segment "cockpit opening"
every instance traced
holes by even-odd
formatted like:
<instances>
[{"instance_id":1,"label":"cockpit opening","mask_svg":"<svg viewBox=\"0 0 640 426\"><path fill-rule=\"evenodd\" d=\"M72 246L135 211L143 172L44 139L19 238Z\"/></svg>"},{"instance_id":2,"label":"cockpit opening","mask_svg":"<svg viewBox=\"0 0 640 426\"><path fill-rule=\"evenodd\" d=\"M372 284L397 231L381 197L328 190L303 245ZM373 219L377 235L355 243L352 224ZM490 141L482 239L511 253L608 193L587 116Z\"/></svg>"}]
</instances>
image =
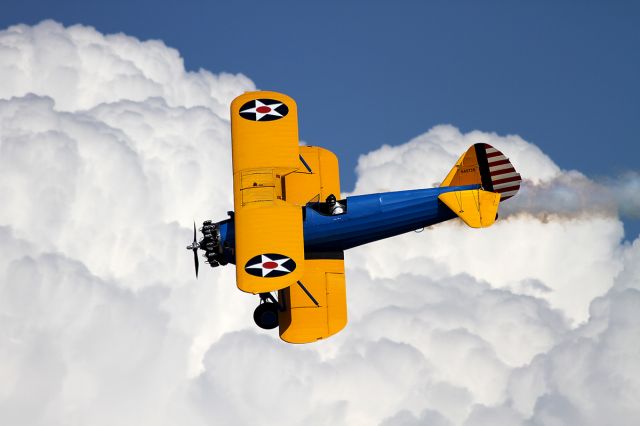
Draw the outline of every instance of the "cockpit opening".
<instances>
[{"instance_id":1,"label":"cockpit opening","mask_svg":"<svg viewBox=\"0 0 640 426\"><path fill-rule=\"evenodd\" d=\"M347 212L347 199L337 200L334 194L330 194L324 202L317 202L308 204L308 207L323 215L330 216L341 215Z\"/></svg>"}]
</instances>

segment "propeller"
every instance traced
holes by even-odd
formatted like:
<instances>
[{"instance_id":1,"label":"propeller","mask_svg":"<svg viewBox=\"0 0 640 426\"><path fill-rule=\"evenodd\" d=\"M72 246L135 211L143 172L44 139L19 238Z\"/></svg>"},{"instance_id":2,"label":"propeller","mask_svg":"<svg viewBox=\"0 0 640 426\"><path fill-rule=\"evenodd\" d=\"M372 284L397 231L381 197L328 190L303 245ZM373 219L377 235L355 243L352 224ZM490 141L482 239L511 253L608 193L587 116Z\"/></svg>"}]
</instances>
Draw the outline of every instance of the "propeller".
<instances>
[{"instance_id":1,"label":"propeller","mask_svg":"<svg viewBox=\"0 0 640 426\"><path fill-rule=\"evenodd\" d=\"M195 269L196 279L198 276L199 264L199 260L197 255L197 251L199 247L199 245L197 241L197 235L195 221L194 222L193 231L194 229L193 243L185 248L189 249L187 250L192 250L194 254L194 259Z\"/></svg>"}]
</instances>

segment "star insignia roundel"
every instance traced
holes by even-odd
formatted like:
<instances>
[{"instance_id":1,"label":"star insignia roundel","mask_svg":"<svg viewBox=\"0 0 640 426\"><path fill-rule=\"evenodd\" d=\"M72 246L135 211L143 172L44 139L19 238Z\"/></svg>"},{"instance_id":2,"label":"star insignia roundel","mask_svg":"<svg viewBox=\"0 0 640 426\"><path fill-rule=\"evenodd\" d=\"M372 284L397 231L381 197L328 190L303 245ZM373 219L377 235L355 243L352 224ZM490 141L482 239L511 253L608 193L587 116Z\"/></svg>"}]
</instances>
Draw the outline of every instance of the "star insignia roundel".
<instances>
[{"instance_id":1,"label":"star insignia roundel","mask_svg":"<svg viewBox=\"0 0 640 426\"><path fill-rule=\"evenodd\" d=\"M270 253L271 254L263 254L255 256L248 261L245 266L245 271L250 274L255 276L269 278L283 276L295 270L296 264L293 259L283 255Z\"/></svg>"},{"instance_id":2,"label":"star insignia roundel","mask_svg":"<svg viewBox=\"0 0 640 426\"><path fill-rule=\"evenodd\" d=\"M240 108L239 113L240 116L248 120L255 121L270 121L277 120L286 116L290 110L283 102L271 99L256 99L247 102Z\"/></svg>"}]
</instances>

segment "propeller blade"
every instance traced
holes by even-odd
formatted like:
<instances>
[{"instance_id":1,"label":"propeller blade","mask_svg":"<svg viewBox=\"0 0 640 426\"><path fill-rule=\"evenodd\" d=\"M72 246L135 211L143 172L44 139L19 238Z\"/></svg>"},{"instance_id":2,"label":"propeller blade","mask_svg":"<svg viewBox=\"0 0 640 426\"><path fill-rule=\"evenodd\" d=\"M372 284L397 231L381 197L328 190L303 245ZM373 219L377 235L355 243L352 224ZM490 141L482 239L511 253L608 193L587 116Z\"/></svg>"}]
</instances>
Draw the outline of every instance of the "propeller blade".
<instances>
[{"instance_id":1,"label":"propeller blade","mask_svg":"<svg viewBox=\"0 0 640 426\"><path fill-rule=\"evenodd\" d=\"M197 238L197 234L195 221L194 220L193 231L194 231L193 242L191 246L192 249L194 254L194 261L196 278L198 278L199 264L199 260L197 254L198 247Z\"/></svg>"},{"instance_id":2,"label":"propeller blade","mask_svg":"<svg viewBox=\"0 0 640 426\"><path fill-rule=\"evenodd\" d=\"M193 229L194 232L193 237L193 242L195 243L197 240L196 225L194 220Z\"/></svg>"},{"instance_id":3,"label":"propeller blade","mask_svg":"<svg viewBox=\"0 0 640 426\"><path fill-rule=\"evenodd\" d=\"M194 256L195 270L196 278L198 278L199 262L199 260L197 254L197 249L194 249Z\"/></svg>"}]
</instances>

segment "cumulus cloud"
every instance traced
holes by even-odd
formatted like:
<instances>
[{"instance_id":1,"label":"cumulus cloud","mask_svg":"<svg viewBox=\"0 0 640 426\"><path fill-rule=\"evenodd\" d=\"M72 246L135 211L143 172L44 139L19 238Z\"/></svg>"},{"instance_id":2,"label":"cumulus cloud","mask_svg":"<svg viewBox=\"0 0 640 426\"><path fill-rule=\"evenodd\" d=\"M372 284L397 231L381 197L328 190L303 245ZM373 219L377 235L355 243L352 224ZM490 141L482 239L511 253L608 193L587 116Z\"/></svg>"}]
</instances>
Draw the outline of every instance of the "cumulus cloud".
<instances>
[{"instance_id":1,"label":"cumulus cloud","mask_svg":"<svg viewBox=\"0 0 640 426\"><path fill-rule=\"evenodd\" d=\"M631 218L640 218L640 202L637 195L640 190L640 175L634 171L628 171L619 176L593 180L576 170L563 171L536 146L515 135L500 136L494 133L478 131L463 133L452 125L439 125L406 143L396 146L384 146L359 158L357 169L359 178L353 193L381 192L403 188L421 188L427 185L438 186L458 158L470 145L480 142L490 144L505 153L523 177L524 183L517 197L502 206L501 212L509 214L523 213L544 219L549 216L560 216L566 218L583 217L587 215L619 216Z\"/></svg>"},{"instance_id":2,"label":"cumulus cloud","mask_svg":"<svg viewBox=\"0 0 640 426\"><path fill-rule=\"evenodd\" d=\"M203 70L196 72L185 72L184 63L178 52L160 41L152 40L143 42L123 34L103 35L92 28L80 25L65 27L53 21L46 21L36 26L16 25L2 31L0 42L0 69L4 78L0 90L0 98L8 98L33 93L55 99L57 109L69 111L86 110L101 104L124 100L141 101L160 96L168 105L186 107L203 106L223 117L228 117L229 103L237 94L255 87L246 76L223 73L217 75Z\"/></svg>"},{"instance_id":3,"label":"cumulus cloud","mask_svg":"<svg viewBox=\"0 0 640 426\"><path fill-rule=\"evenodd\" d=\"M468 146L478 142L488 143L507 154L525 180L517 197L501 205L499 221L491 228L480 231L468 229L457 220L437 226L417 238L411 234L373 244L355 252L354 263L365 264L373 275L394 276L402 271L421 270L427 275L445 276L452 273L466 273L491 282L493 286L510 289L516 293L534 295L548 301L575 322L586 321L590 302L611 288L615 275L620 269L620 241L623 236L623 227L617 216L616 197L612 190L589 179L577 171L563 171L537 147L517 136L504 136L477 131L464 134L452 126L441 125L402 145L394 147L387 146L360 157L358 167L359 179L354 192L361 193L425 186L426 182L437 185Z\"/></svg>"},{"instance_id":4,"label":"cumulus cloud","mask_svg":"<svg viewBox=\"0 0 640 426\"><path fill-rule=\"evenodd\" d=\"M517 170L527 179L535 184L549 181L561 175L561 169L536 146L525 141L518 136L501 136L494 133L475 131L464 134L452 125L440 125L406 143L396 146L384 146L359 158L357 169L358 177L354 193L364 193L388 191L403 188L411 189L437 185L441 182L459 157L463 153L474 143L487 143L506 153Z\"/></svg>"},{"instance_id":5,"label":"cumulus cloud","mask_svg":"<svg viewBox=\"0 0 640 426\"><path fill-rule=\"evenodd\" d=\"M458 157L471 143L487 142L504 151L525 178L521 195L505 203L501 219L491 228L474 232L456 221L352 250L347 255L350 324L340 335L314 345L292 346L254 327L250 315L257 301L235 289L233 267L203 270L199 281L194 280L190 255L183 249L191 237L192 218L223 218L232 205L228 105L233 97L255 86L246 76L186 71L178 52L157 41L143 42L125 35L104 35L84 25L68 27L49 21L33 26L18 25L0 32L0 189L0 423L4 424L45 425L70 424L337 424L431 425L602 424L615 417L617 425L631 425L640 415L636 398L640 393L640 316L640 239L624 244L620 214L634 216L636 207L619 203L633 194L638 175L595 182L577 171L563 171L536 146L520 138L477 131L464 134L452 126L438 126L404 144L383 147L360 158L356 193L425 187L439 182Z\"/></svg>"}]
</instances>

